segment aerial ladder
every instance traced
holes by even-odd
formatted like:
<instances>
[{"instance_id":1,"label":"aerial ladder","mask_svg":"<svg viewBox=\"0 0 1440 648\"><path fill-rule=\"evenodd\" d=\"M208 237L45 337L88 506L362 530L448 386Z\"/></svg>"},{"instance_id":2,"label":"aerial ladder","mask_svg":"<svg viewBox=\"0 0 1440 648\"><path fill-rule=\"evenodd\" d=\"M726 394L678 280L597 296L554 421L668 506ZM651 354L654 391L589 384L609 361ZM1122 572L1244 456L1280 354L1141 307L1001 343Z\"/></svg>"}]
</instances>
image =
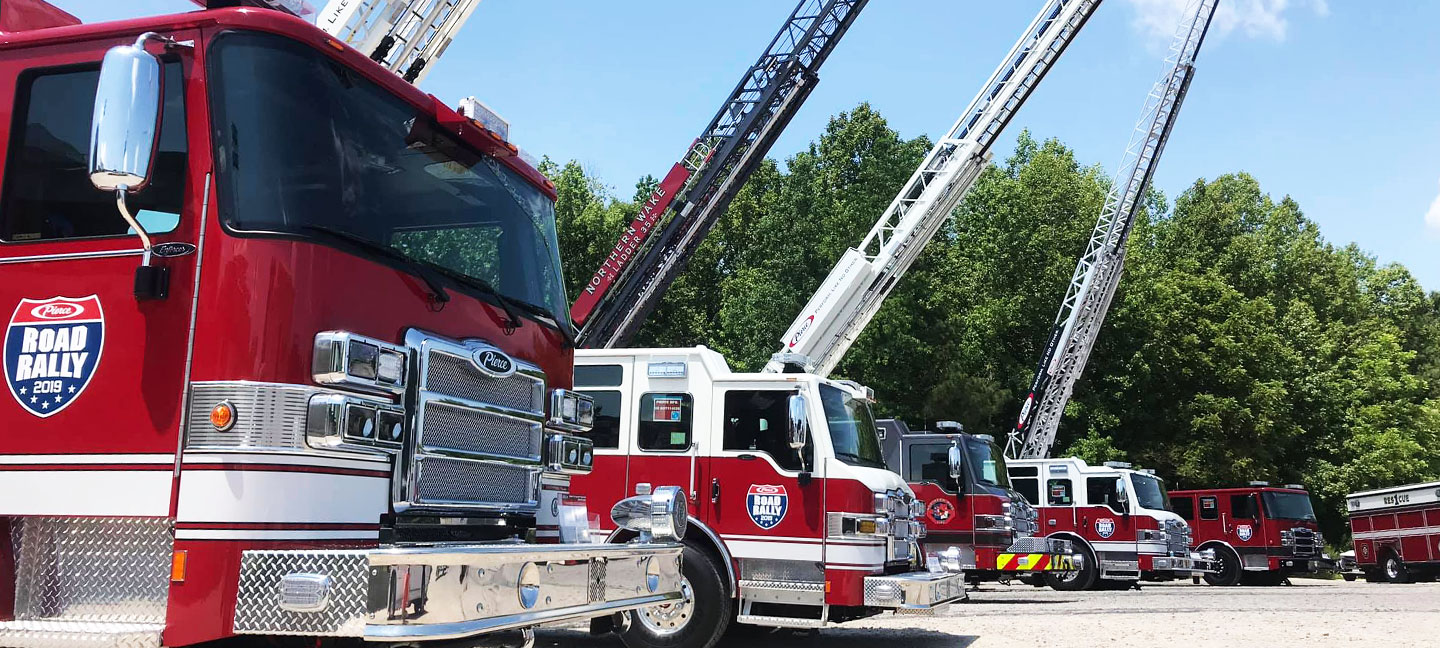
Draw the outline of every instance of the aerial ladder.
<instances>
[{"instance_id":1,"label":"aerial ladder","mask_svg":"<svg viewBox=\"0 0 1440 648\"><path fill-rule=\"evenodd\" d=\"M781 338L782 349L766 365L766 372L806 371L825 376L831 372L932 237L936 234L989 162L993 142L1098 7L1100 0L1049 0L947 134L938 141L857 248L849 248Z\"/></svg>"},{"instance_id":2,"label":"aerial ladder","mask_svg":"<svg viewBox=\"0 0 1440 648\"><path fill-rule=\"evenodd\" d=\"M576 341L583 348L609 348L626 345L656 306L666 290L813 89L819 69L869 0L801 0L759 59L746 72L709 124L662 180L572 305L571 316L579 330Z\"/></svg>"},{"instance_id":3,"label":"aerial ladder","mask_svg":"<svg viewBox=\"0 0 1440 648\"><path fill-rule=\"evenodd\" d=\"M1086 364L1120 280L1125 258L1125 245L1195 72L1194 64L1219 0L1194 0L1192 18L1180 26L1167 57L1167 69L1151 91L1084 252L1072 276L1015 427L1010 431L1005 453L1012 458L1046 458L1050 452L1066 404Z\"/></svg>"},{"instance_id":4,"label":"aerial ladder","mask_svg":"<svg viewBox=\"0 0 1440 648\"><path fill-rule=\"evenodd\" d=\"M456 33L474 10L480 0L330 0L314 19L316 25L337 39L353 47L411 83L419 84L435 60L442 56Z\"/></svg>"}]
</instances>

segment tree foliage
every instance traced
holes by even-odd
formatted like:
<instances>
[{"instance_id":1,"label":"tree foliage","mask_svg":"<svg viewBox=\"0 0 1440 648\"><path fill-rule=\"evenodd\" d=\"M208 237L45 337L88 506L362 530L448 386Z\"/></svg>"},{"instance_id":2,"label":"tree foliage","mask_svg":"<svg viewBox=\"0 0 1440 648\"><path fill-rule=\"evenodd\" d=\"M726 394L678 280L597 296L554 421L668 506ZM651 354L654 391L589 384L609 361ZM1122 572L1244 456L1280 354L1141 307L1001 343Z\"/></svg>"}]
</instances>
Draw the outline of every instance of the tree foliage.
<instances>
[{"instance_id":1,"label":"tree foliage","mask_svg":"<svg viewBox=\"0 0 1440 648\"><path fill-rule=\"evenodd\" d=\"M1293 199L1271 197L1246 173L1197 180L1171 204L1157 192L1149 196L1130 239L1124 276L1096 346L1062 421L1056 452L1098 460L1125 459L1156 469L1175 487L1229 486L1257 479L1306 484L1322 503L1322 524L1335 533L1348 491L1440 478L1440 293L1427 293L1402 265L1382 264L1356 247L1329 244ZM1021 134L1012 156L986 170L951 219L925 250L835 372L875 388L881 415L904 417L916 428L940 419L960 420L971 431L1003 436L1012 426L1062 297L1110 183L1101 167L1083 163L1062 143ZM846 248L857 245L931 146L927 138L903 139L867 104L833 117L820 137L782 166L769 159L754 173L640 332L637 346L707 345L722 352L736 370L757 370L780 345L779 338ZM616 199L573 161L561 167L547 160L543 169L557 184L560 241L572 296L588 279L656 180L641 178L631 200Z\"/></svg>"}]
</instances>

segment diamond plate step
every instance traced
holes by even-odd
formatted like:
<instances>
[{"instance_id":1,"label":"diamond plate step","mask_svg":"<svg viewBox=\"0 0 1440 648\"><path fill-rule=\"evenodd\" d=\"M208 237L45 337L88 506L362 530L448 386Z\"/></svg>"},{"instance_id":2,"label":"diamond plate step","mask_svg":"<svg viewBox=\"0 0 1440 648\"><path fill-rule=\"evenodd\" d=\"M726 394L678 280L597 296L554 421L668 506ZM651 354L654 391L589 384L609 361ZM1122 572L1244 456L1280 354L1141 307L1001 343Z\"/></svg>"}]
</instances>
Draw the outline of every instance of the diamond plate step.
<instances>
[{"instance_id":1,"label":"diamond plate step","mask_svg":"<svg viewBox=\"0 0 1440 648\"><path fill-rule=\"evenodd\" d=\"M826 620L762 615L743 615L737 615L736 622L741 623L774 627L795 628L821 628L826 626Z\"/></svg>"},{"instance_id":2,"label":"diamond plate step","mask_svg":"<svg viewBox=\"0 0 1440 648\"><path fill-rule=\"evenodd\" d=\"M0 622L0 645L12 648L158 648L161 644L162 624L104 622L43 619Z\"/></svg>"}]
</instances>

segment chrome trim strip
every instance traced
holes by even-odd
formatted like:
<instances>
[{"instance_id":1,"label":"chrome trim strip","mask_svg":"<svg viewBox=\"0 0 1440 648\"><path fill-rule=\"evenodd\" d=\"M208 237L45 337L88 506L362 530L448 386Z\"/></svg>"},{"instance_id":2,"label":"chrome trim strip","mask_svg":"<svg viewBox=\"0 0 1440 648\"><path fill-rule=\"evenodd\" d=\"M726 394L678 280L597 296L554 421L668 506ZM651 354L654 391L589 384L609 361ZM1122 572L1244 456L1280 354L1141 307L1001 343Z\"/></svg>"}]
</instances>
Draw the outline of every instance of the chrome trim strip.
<instances>
[{"instance_id":1,"label":"chrome trim strip","mask_svg":"<svg viewBox=\"0 0 1440 648\"><path fill-rule=\"evenodd\" d=\"M595 559L618 560L647 557L681 550L684 546L677 542L653 542L641 545L622 544L580 543L560 545L522 544L496 544L461 546L417 546L380 548L366 551L370 566L439 566L466 563L479 557L528 562L566 561Z\"/></svg>"},{"instance_id":2,"label":"chrome trim strip","mask_svg":"<svg viewBox=\"0 0 1440 648\"><path fill-rule=\"evenodd\" d=\"M144 252L142 249L127 249L125 250L108 250L37 255L18 257L6 257L0 258L0 265L36 262L117 257L132 256L142 256Z\"/></svg>"},{"instance_id":3,"label":"chrome trim strip","mask_svg":"<svg viewBox=\"0 0 1440 648\"><path fill-rule=\"evenodd\" d=\"M187 330L186 353L181 391L181 404L180 411L182 415L175 454L174 477L179 478L181 467L181 458L188 433L190 405L192 367L201 272L203 260L211 178L211 172L206 171L202 195L202 204L199 216L200 222L197 238L194 277L192 288L191 310ZM172 507L171 515L176 514Z\"/></svg>"}]
</instances>

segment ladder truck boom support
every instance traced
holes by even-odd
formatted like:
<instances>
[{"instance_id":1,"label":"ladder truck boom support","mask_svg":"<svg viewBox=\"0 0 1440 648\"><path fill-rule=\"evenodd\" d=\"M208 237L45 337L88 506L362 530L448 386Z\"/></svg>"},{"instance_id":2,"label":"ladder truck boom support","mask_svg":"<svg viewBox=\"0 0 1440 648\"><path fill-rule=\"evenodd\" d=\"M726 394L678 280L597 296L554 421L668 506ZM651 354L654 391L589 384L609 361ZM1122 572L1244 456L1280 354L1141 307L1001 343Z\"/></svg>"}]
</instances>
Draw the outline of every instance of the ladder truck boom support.
<instances>
[{"instance_id":1,"label":"ladder truck boom support","mask_svg":"<svg viewBox=\"0 0 1440 648\"><path fill-rule=\"evenodd\" d=\"M825 376L833 369L928 242L935 235L991 159L990 146L1098 6L1099 0L1051 0L1040 12L948 133L937 142L925 159L860 244L846 253L781 339L782 349L765 369L780 372L791 358L804 357L815 372Z\"/></svg>"},{"instance_id":2,"label":"ladder truck boom support","mask_svg":"<svg viewBox=\"0 0 1440 648\"><path fill-rule=\"evenodd\" d=\"M419 83L436 59L442 55L455 35L481 0L330 0L315 18L316 26L365 54L388 69L412 83Z\"/></svg>"},{"instance_id":3,"label":"ladder truck boom support","mask_svg":"<svg viewBox=\"0 0 1440 648\"><path fill-rule=\"evenodd\" d=\"M635 333L696 248L815 86L818 70L869 0L801 0L759 59L748 70L717 113L646 203L571 307L571 318L580 327L579 344L586 348L609 348L625 344Z\"/></svg>"},{"instance_id":4,"label":"ladder truck boom support","mask_svg":"<svg viewBox=\"0 0 1440 648\"><path fill-rule=\"evenodd\" d=\"M1195 72L1194 63L1219 0L1194 0L1191 11L1192 18L1180 27L1167 58L1168 68L1149 94L1099 217L1071 279L1015 427L1010 431L1006 452L1012 458L1046 458L1054 441L1063 410L1087 361L1123 273L1125 245Z\"/></svg>"}]
</instances>

